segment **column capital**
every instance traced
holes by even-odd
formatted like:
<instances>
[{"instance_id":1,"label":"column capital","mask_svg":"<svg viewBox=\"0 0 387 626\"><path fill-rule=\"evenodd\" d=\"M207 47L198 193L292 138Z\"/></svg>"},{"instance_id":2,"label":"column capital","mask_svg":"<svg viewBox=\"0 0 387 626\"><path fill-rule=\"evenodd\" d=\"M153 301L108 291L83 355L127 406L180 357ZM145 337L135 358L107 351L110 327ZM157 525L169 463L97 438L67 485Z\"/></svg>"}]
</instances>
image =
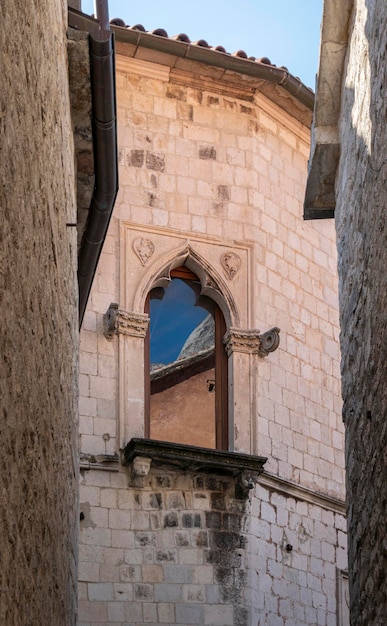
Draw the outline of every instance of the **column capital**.
<instances>
[{"instance_id":1,"label":"column capital","mask_svg":"<svg viewBox=\"0 0 387 626\"><path fill-rule=\"evenodd\" d=\"M225 335L224 342L228 356L235 352L251 354L257 354L262 357L265 356L274 351L278 348L280 339L279 336L280 329L276 326L262 334L256 329L239 329L231 327Z\"/></svg>"},{"instance_id":2,"label":"column capital","mask_svg":"<svg viewBox=\"0 0 387 626\"><path fill-rule=\"evenodd\" d=\"M140 313L127 311L119 307L118 303L111 303L107 311L104 316L104 334L107 339L111 340L113 336L121 334L136 337L145 338L149 323L149 315Z\"/></svg>"}]
</instances>

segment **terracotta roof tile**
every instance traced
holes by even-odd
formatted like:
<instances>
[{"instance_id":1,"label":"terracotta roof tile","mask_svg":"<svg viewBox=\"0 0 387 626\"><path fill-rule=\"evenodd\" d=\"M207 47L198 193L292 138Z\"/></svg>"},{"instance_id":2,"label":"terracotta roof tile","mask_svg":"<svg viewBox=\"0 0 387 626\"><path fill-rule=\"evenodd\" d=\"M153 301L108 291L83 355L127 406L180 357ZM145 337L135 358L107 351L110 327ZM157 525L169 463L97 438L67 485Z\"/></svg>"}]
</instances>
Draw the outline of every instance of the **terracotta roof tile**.
<instances>
[{"instance_id":1,"label":"terracotta roof tile","mask_svg":"<svg viewBox=\"0 0 387 626\"><path fill-rule=\"evenodd\" d=\"M172 55L175 59L187 59L188 63L194 61L198 61L217 68L220 72L230 70L261 80L263 85L271 91L269 95L275 102L279 98L286 109L290 107L293 115L303 123L310 124L310 115L314 105L314 97L313 90L302 83L300 78L291 74L286 67L278 67L272 63L268 57L260 57L248 56L244 50L238 50L231 54L222 45L212 46L203 39L192 43L187 33L181 33L170 37L165 29L156 29L151 32L146 30L142 24L127 25L120 17L111 20L117 38L117 42L130 44L135 57L139 48L154 50ZM69 7L69 25L73 28L92 32L98 22L94 17L84 14ZM272 92L270 85L278 86L293 97L308 110L299 109L298 104L293 104L287 99L283 100L279 91Z\"/></svg>"},{"instance_id":2,"label":"terracotta roof tile","mask_svg":"<svg viewBox=\"0 0 387 626\"><path fill-rule=\"evenodd\" d=\"M167 31L166 30L161 28L158 28L151 31L151 34L156 35L163 37L169 38Z\"/></svg>"},{"instance_id":3,"label":"terracotta roof tile","mask_svg":"<svg viewBox=\"0 0 387 626\"><path fill-rule=\"evenodd\" d=\"M186 43L190 44L191 42L191 41L187 34L183 33L180 33L180 34L174 36L172 39Z\"/></svg>"},{"instance_id":4,"label":"terracotta roof tile","mask_svg":"<svg viewBox=\"0 0 387 626\"><path fill-rule=\"evenodd\" d=\"M128 25L120 18L114 18L109 22L113 25L132 30L135 30L151 34L197 46L206 48L225 54L259 63L276 67L270 60L268 57L257 58L253 56L248 56L244 50L239 50L232 53L228 52L222 45L210 46L206 40L202 39L192 42L187 34L181 33L170 37L165 29L161 28L158 28L148 32L142 24L137 24L132 26ZM282 67L283 70L288 68Z\"/></svg>"}]
</instances>

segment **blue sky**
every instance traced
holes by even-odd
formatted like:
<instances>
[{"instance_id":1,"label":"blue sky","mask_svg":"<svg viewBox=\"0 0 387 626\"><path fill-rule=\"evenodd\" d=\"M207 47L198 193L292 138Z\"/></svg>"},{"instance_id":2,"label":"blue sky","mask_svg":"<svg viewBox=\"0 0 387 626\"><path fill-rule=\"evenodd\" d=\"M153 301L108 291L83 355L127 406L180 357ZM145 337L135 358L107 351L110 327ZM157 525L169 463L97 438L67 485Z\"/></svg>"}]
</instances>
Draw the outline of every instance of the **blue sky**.
<instances>
[{"instance_id":1,"label":"blue sky","mask_svg":"<svg viewBox=\"0 0 387 626\"><path fill-rule=\"evenodd\" d=\"M151 363L169 363L174 361L178 356L186 340L190 334L208 315L208 311L196 303L197 296L192 288L185 281L175 278L170 283L162 299L150 299L150 357Z\"/></svg>"},{"instance_id":2,"label":"blue sky","mask_svg":"<svg viewBox=\"0 0 387 626\"><path fill-rule=\"evenodd\" d=\"M184 2L180 0L144 0L137 2L130 0L109 0L109 8L110 18L120 17L129 25L141 23L147 31L163 27L170 36L183 32L193 41L204 38L211 45L222 45L231 53L242 48L250 56L270 58L271 62L279 66L286 66L292 74L299 77L308 86L314 89L318 62L321 17L323 0L254 0L196 0L192 2ZM82 8L85 13L93 14L94 10L93 0L82 0Z\"/></svg>"}]
</instances>

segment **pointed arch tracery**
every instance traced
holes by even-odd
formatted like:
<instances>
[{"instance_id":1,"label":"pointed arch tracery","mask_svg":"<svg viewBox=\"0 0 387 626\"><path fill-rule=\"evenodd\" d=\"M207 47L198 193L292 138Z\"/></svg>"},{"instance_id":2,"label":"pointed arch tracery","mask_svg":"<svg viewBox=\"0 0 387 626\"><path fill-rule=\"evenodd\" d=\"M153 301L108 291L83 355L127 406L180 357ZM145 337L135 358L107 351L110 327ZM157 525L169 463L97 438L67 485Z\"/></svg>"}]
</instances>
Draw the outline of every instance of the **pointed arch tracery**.
<instances>
[{"instance_id":1,"label":"pointed arch tracery","mask_svg":"<svg viewBox=\"0 0 387 626\"><path fill-rule=\"evenodd\" d=\"M228 449L228 357L224 344L225 333L235 319L239 321L237 308L229 291L209 265L190 245L186 246L165 256L152 266L137 291L137 307L143 306L142 311L150 315L150 326L145 342L145 433L147 437L226 450ZM189 356L176 355L168 365L162 365L150 357L151 350L156 350L152 331L152 296L158 300L162 289L162 299L177 282L187 284L188 291L193 288L199 299L195 301L194 308L204 306L208 318L213 317L213 348L207 349L198 345ZM175 314L173 306L164 324L168 325ZM207 322L204 318L202 323L194 327L198 329Z\"/></svg>"},{"instance_id":2,"label":"pointed arch tracery","mask_svg":"<svg viewBox=\"0 0 387 626\"><path fill-rule=\"evenodd\" d=\"M214 300L219 307L224 317L227 328L240 326L240 317L237 305L227 285L221 276L202 255L197 252L189 243L167 253L152 264L139 284L135 293L133 307L134 311L143 312L148 294L155 287L165 287L171 282L171 273L176 267L185 266L197 276L201 285L201 294Z\"/></svg>"}]
</instances>

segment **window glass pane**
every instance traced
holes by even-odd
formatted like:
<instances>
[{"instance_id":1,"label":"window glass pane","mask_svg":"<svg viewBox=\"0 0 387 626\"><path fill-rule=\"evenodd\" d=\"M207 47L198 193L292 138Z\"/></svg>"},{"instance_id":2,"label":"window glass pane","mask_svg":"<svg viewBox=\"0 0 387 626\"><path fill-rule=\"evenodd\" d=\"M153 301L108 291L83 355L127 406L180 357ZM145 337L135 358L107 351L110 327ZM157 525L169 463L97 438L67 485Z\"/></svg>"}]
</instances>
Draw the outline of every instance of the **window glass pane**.
<instances>
[{"instance_id":1,"label":"window glass pane","mask_svg":"<svg viewBox=\"0 0 387 626\"><path fill-rule=\"evenodd\" d=\"M200 296L200 285L198 281L173 278L166 289L154 289L150 295L150 438L215 448L215 336L214 303L208 298Z\"/></svg>"}]
</instances>

